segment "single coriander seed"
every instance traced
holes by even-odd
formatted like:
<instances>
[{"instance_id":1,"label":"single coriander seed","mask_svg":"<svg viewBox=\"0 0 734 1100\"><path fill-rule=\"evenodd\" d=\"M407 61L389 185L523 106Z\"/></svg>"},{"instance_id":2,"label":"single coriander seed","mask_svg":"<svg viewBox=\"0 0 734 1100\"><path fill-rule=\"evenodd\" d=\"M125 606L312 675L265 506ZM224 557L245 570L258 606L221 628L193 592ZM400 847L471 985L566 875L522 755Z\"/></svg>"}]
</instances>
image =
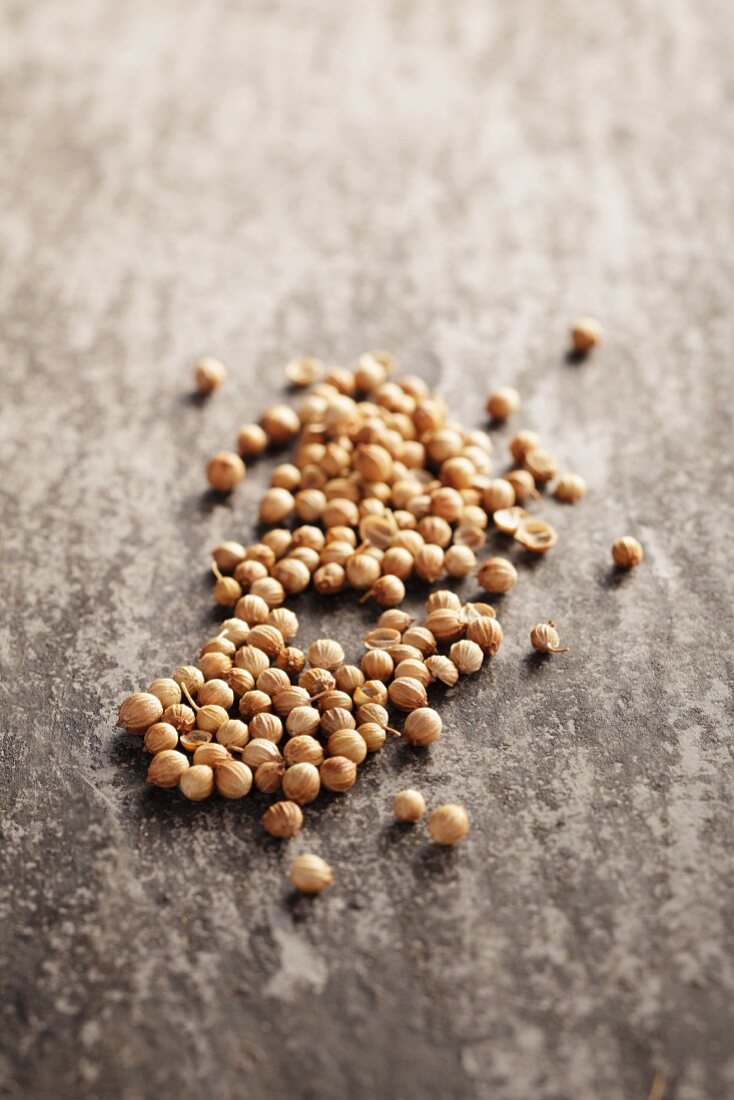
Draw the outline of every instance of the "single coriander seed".
<instances>
[{"instance_id":1,"label":"single coriander seed","mask_svg":"<svg viewBox=\"0 0 734 1100\"><path fill-rule=\"evenodd\" d=\"M616 540L612 547L612 555L615 563L622 568L632 568L638 566L643 559L644 554L643 549L638 540L631 536L625 536Z\"/></svg>"},{"instance_id":2,"label":"single coriander seed","mask_svg":"<svg viewBox=\"0 0 734 1100\"><path fill-rule=\"evenodd\" d=\"M187 799L194 801L201 801L209 797L213 793L214 785L214 772L210 766L202 764L195 764L182 772L179 783L181 791Z\"/></svg>"},{"instance_id":3,"label":"single coriander seed","mask_svg":"<svg viewBox=\"0 0 734 1100\"><path fill-rule=\"evenodd\" d=\"M240 456L232 452L220 452L212 457L209 461L206 468L206 476L212 488L219 492L227 493L232 491L238 483L244 479L246 471L245 465Z\"/></svg>"},{"instance_id":4,"label":"single coriander seed","mask_svg":"<svg viewBox=\"0 0 734 1100\"><path fill-rule=\"evenodd\" d=\"M456 666L461 675L470 675L480 670L484 659L484 653L480 646L476 643L467 639L462 639L452 645L449 654L450 658ZM495 620L487 620L492 622Z\"/></svg>"},{"instance_id":5,"label":"single coriander seed","mask_svg":"<svg viewBox=\"0 0 734 1100\"><path fill-rule=\"evenodd\" d=\"M320 790L321 782L319 771L315 765L307 762L294 764L285 771L282 780L283 791L287 798L301 805L312 802L317 796Z\"/></svg>"},{"instance_id":6,"label":"single coriander seed","mask_svg":"<svg viewBox=\"0 0 734 1100\"><path fill-rule=\"evenodd\" d=\"M335 793L343 793L350 789L356 780L357 766L353 761L343 756L332 756L323 761L319 769L320 782L328 790Z\"/></svg>"},{"instance_id":7,"label":"single coriander seed","mask_svg":"<svg viewBox=\"0 0 734 1100\"><path fill-rule=\"evenodd\" d=\"M465 807L459 804L447 804L436 807L430 814L428 820L428 830L433 841L441 845L451 845L461 840L469 830L469 819Z\"/></svg>"},{"instance_id":8,"label":"single coriander seed","mask_svg":"<svg viewBox=\"0 0 734 1100\"><path fill-rule=\"evenodd\" d=\"M328 864L319 856L312 854L304 854L297 857L292 863L290 869L290 878L293 885L298 891L308 894L318 894L333 883L333 873Z\"/></svg>"},{"instance_id":9,"label":"single coriander seed","mask_svg":"<svg viewBox=\"0 0 734 1100\"><path fill-rule=\"evenodd\" d=\"M396 820L402 823L415 823L422 817L426 809L425 801L421 793L414 789L405 789L394 796L393 809Z\"/></svg>"},{"instance_id":10,"label":"single coriander seed","mask_svg":"<svg viewBox=\"0 0 734 1100\"><path fill-rule=\"evenodd\" d=\"M227 374L224 364L216 358L204 357L197 362L195 368L195 379L197 390L202 394L208 394L223 384Z\"/></svg>"},{"instance_id":11,"label":"single coriander seed","mask_svg":"<svg viewBox=\"0 0 734 1100\"><path fill-rule=\"evenodd\" d=\"M284 800L273 804L263 813L262 822L265 829L271 836L282 838L291 838L296 836L300 831L303 821L303 813L300 807L296 802Z\"/></svg>"},{"instance_id":12,"label":"single coriander seed","mask_svg":"<svg viewBox=\"0 0 734 1100\"><path fill-rule=\"evenodd\" d=\"M134 733L143 733L147 728L160 720L164 712L164 708L159 698L155 695L145 692L137 692L125 699L119 708L118 717L118 725L129 732Z\"/></svg>"},{"instance_id":13,"label":"single coriander seed","mask_svg":"<svg viewBox=\"0 0 734 1100\"><path fill-rule=\"evenodd\" d=\"M498 388L490 394L487 403L487 410L492 418L501 421L506 420L519 409L521 402L520 396L517 390L508 386Z\"/></svg>"},{"instance_id":14,"label":"single coriander seed","mask_svg":"<svg viewBox=\"0 0 734 1100\"><path fill-rule=\"evenodd\" d=\"M487 591L494 593L503 593L509 591L517 582L518 577L517 570L507 559L500 557L493 557L481 562L477 574L477 580L480 586Z\"/></svg>"},{"instance_id":15,"label":"single coriander seed","mask_svg":"<svg viewBox=\"0 0 734 1100\"><path fill-rule=\"evenodd\" d=\"M181 752L174 750L164 750L154 755L147 772L147 782L153 785L164 788L172 788L178 786L181 776L189 767L188 758Z\"/></svg>"},{"instance_id":16,"label":"single coriander seed","mask_svg":"<svg viewBox=\"0 0 734 1100\"><path fill-rule=\"evenodd\" d=\"M403 730L403 735L411 744L423 747L431 744L440 738L442 731L442 720L439 714L431 708L425 706L412 711L406 719Z\"/></svg>"},{"instance_id":17,"label":"single coriander seed","mask_svg":"<svg viewBox=\"0 0 734 1100\"><path fill-rule=\"evenodd\" d=\"M229 760L220 764L215 768L214 777L217 791L221 796L230 800L236 800L246 796L251 789L253 778L251 770L245 763L235 760Z\"/></svg>"},{"instance_id":18,"label":"single coriander seed","mask_svg":"<svg viewBox=\"0 0 734 1100\"><path fill-rule=\"evenodd\" d=\"M537 624L532 630L530 634L531 643L534 649L542 653L554 653L567 652L566 648L560 646L560 637L553 621L547 621L549 622Z\"/></svg>"},{"instance_id":19,"label":"single coriander seed","mask_svg":"<svg viewBox=\"0 0 734 1100\"><path fill-rule=\"evenodd\" d=\"M602 327L596 319L589 317L582 317L573 322L570 329L570 336L573 349L577 354L586 355L602 340Z\"/></svg>"},{"instance_id":20,"label":"single coriander seed","mask_svg":"<svg viewBox=\"0 0 734 1100\"><path fill-rule=\"evenodd\" d=\"M586 492L586 485L584 479L577 474L563 474L559 479L555 487L554 494L557 500L566 503L574 504L583 498Z\"/></svg>"}]
</instances>

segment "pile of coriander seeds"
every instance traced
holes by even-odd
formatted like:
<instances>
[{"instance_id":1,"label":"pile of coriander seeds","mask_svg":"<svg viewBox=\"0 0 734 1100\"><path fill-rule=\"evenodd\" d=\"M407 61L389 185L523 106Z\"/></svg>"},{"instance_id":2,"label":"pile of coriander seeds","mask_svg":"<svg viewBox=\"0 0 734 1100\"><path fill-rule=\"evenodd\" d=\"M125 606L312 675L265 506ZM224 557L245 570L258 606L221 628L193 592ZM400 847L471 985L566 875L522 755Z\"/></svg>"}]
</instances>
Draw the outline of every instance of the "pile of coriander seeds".
<instances>
[{"instance_id":1,"label":"pile of coriander seeds","mask_svg":"<svg viewBox=\"0 0 734 1100\"><path fill-rule=\"evenodd\" d=\"M445 586L429 592L422 623L401 608L411 577L430 586L472 575L487 594L508 592L519 580L515 566L503 556L478 560L490 525L517 541L529 555L546 553L556 544L556 531L531 510L541 490L553 483L557 500L575 504L586 492L580 476L563 472L533 431L517 431L508 444L515 468L500 478L491 475L493 445L487 432L462 427L450 417L445 403L417 376L397 377L395 359L384 351L362 354L353 370L302 358L287 364L286 377L292 385L311 387L295 408L278 404L239 431L236 451L215 454L206 467L211 487L230 493L246 475L246 464L272 448L292 448L291 460L275 467L257 517L265 531L257 543L223 542L213 550L213 598L227 616L214 636L205 640L196 659L127 698L120 708L118 725L139 736L150 758L147 781L160 788L178 788L185 798L199 802L215 794L231 801L246 797L253 787L274 799L261 820L270 836L293 837L302 829L305 808L324 790L341 794L350 791L366 758L397 736L423 748L442 736L442 718L428 703L433 684L453 686L497 653L504 636L492 605L484 602L465 603ZM324 599L347 588L376 605L375 626L367 632L359 664L349 664L337 638L298 644L299 620L289 603L311 586ZM429 818L429 835L439 843L454 843L470 826L463 806L436 806ZM296 887L312 893L331 883L331 871L319 856L301 856L291 870ZM520 398L506 386L490 395L486 408L493 418L504 420L518 410ZM534 627L532 644L546 653L562 651L554 623ZM206 360L197 373L202 391L215 389L225 376L216 361ZM395 802L398 820L417 821L414 810L419 792L404 791Z\"/></svg>"}]
</instances>

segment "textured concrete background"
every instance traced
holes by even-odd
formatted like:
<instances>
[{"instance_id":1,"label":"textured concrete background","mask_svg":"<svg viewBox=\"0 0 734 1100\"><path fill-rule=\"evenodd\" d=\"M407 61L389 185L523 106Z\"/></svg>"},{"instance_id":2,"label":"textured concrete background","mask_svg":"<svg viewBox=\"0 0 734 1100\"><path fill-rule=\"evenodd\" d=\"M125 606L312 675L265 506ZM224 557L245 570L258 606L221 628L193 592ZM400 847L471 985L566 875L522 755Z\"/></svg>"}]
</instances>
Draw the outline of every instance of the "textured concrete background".
<instances>
[{"instance_id":1,"label":"textured concrete background","mask_svg":"<svg viewBox=\"0 0 734 1100\"><path fill-rule=\"evenodd\" d=\"M0 38L2 439L2 883L0 1078L10 1098L416 1098L622 1100L646 1097L656 1069L670 1074L666 1100L723 1100L734 1095L734 878L731 763L732 233L734 15L726 0L530 0L523 2L220 0L28 0L4 3ZM545 506L561 534L557 551L531 569L499 608L508 641L492 666L441 702L446 736L424 755L393 745L366 766L352 795L315 806L291 851L261 834L260 803L188 805L174 795L145 789L140 744L113 728L119 698L191 657L211 623L206 552L220 536L248 538L266 464L224 505L203 495L203 460L280 392L282 363L296 351L345 362L367 346L386 346L435 384L467 423L481 424L480 404L492 383L517 384L526 399L518 425L537 427L565 466L585 474L591 491L578 509ZM474 830L459 850L439 851L390 825L391 795L406 784L468 803ZM291 898L284 877L292 850L318 849L333 863L338 883L315 903ZM301 600L306 642L326 629L354 645L371 612ZM583 311L601 317L609 337L594 361L572 366L562 358L568 319ZM199 353L219 354L232 368L228 386L203 407L188 397L191 361ZM529 657L528 628L553 616L571 652L547 663ZM632 531L648 555L635 575L616 578L608 566L611 539Z\"/></svg>"}]
</instances>

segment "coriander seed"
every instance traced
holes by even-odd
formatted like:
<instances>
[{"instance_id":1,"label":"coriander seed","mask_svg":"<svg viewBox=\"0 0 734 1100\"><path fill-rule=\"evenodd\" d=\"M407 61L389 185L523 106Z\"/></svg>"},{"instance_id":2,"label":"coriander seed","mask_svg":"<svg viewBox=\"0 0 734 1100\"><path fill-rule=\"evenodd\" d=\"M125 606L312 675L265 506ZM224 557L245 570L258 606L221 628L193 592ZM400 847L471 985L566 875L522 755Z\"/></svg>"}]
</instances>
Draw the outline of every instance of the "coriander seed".
<instances>
[{"instance_id":1,"label":"coriander seed","mask_svg":"<svg viewBox=\"0 0 734 1100\"><path fill-rule=\"evenodd\" d=\"M644 557L643 549L638 540L631 536L625 536L616 540L612 547L612 554L615 564L622 568L633 568L640 564Z\"/></svg>"},{"instance_id":2,"label":"coriander seed","mask_svg":"<svg viewBox=\"0 0 734 1100\"><path fill-rule=\"evenodd\" d=\"M231 759L230 752L222 745L215 742L209 742L198 745L194 751L193 760L194 765L204 764L213 767L217 766Z\"/></svg>"},{"instance_id":3,"label":"coriander seed","mask_svg":"<svg viewBox=\"0 0 734 1100\"><path fill-rule=\"evenodd\" d=\"M424 815L426 808L425 800L420 792L414 789L405 789L394 796L393 809L396 820L402 823L415 823Z\"/></svg>"},{"instance_id":4,"label":"coriander seed","mask_svg":"<svg viewBox=\"0 0 734 1100\"><path fill-rule=\"evenodd\" d=\"M528 552L539 554L544 553L551 549L557 540L557 535L554 529L546 522L537 520L526 520L520 524L514 535L515 540L519 542Z\"/></svg>"},{"instance_id":5,"label":"coriander seed","mask_svg":"<svg viewBox=\"0 0 734 1100\"><path fill-rule=\"evenodd\" d=\"M345 656L342 646L336 641L332 639L319 639L311 643L307 651L307 656L310 666L334 671L344 662Z\"/></svg>"},{"instance_id":6,"label":"coriander seed","mask_svg":"<svg viewBox=\"0 0 734 1100\"><path fill-rule=\"evenodd\" d=\"M467 639L479 646L483 653L489 656L495 655L503 641L503 631L499 622L496 618L483 615L469 620L467 627Z\"/></svg>"},{"instance_id":7,"label":"coriander seed","mask_svg":"<svg viewBox=\"0 0 734 1100\"><path fill-rule=\"evenodd\" d=\"M318 894L333 883L333 874L328 864L317 855L309 854L299 855L292 863L290 870L290 878L293 885L298 891L308 894Z\"/></svg>"},{"instance_id":8,"label":"coriander seed","mask_svg":"<svg viewBox=\"0 0 734 1100\"><path fill-rule=\"evenodd\" d=\"M246 796L250 791L253 780L252 771L245 763L235 760L229 760L218 765L215 770L214 777L217 791L221 796L230 800L235 800Z\"/></svg>"},{"instance_id":9,"label":"coriander seed","mask_svg":"<svg viewBox=\"0 0 734 1100\"><path fill-rule=\"evenodd\" d=\"M169 723L161 721L153 724L146 731L143 744L145 751L154 754L164 750L171 750L177 747L179 739L178 731Z\"/></svg>"},{"instance_id":10,"label":"coriander seed","mask_svg":"<svg viewBox=\"0 0 734 1100\"><path fill-rule=\"evenodd\" d=\"M428 830L433 841L441 845L451 845L461 840L469 830L469 819L465 807L459 804L447 804L436 807L430 814L428 820Z\"/></svg>"},{"instance_id":11,"label":"coriander seed","mask_svg":"<svg viewBox=\"0 0 734 1100\"><path fill-rule=\"evenodd\" d=\"M507 559L500 557L493 557L481 562L477 574L477 580L480 586L487 591L494 593L503 593L508 591L517 583L518 575L514 566Z\"/></svg>"},{"instance_id":12,"label":"coriander seed","mask_svg":"<svg viewBox=\"0 0 734 1100\"><path fill-rule=\"evenodd\" d=\"M434 636L439 644L446 644L456 641L465 634L466 624L463 619L460 612L449 608L440 608L431 612L426 619L425 626Z\"/></svg>"},{"instance_id":13,"label":"coriander seed","mask_svg":"<svg viewBox=\"0 0 734 1100\"><path fill-rule=\"evenodd\" d=\"M313 737L308 735L295 735L285 744L283 756L287 766L302 763L309 763L316 766L320 765L324 758L323 746Z\"/></svg>"},{"instance_id":14,"label":"coriander seed","mask_svg":"<svg viewBox=\"0 0 734 1100\"><path fill-rule=\"evenodd\" d=\"M471 574L475 569L477 562L475 554L468 546L453 545L446 550L444 558L444 567L449 576L456 578L462 578Z\"/></svg>"},{"instance_id":15,"label":"coriander seed","mask_svg":"<svg viewBox=\"0 0 734 1100\"><path fill-rule=\"evenodd\" d=\"M319 769L320 782L328 790L334 793L343 793L351 788L356 780L357 766L353 761L343 756L333 756L324 760Z\"/></svg>"},{"instance_id":16,"label":"coriander seed","mask_svg":"<svg viewBox=\"0 0 734 1100\"><path fill-rule=\"evenodd\" d=\"M174 750L164 750L154 755L149 766L147 774L147 782L153 785L164 788L172 788L178 786L181 776L189 767L188 758L181 752Z\"/></svg>"},{"instance_id":17,"label":"coriander seed","mask_svg":"<svg viewBox=\"0 0 734 1100\"><path fill-rule=\"evenodd\" d=\"M426 690L423 684L412 678L401 678L393 681L389 686L388 695L390 702L398 709L405 712L412 711L426 706L427 700Z\"/></svg>"},{"instance_id":18,"label":"coriander seed","mask_svg":"<svg viewBox=\"0 0 734 1100\"><path fill-rule=\"evenodd\" d=\"M357 731L365 742L368 752L375 752L380 750L384 745L386 738L385 729L379 724L372 722L364 722L357 727Z\"/></svg>"},{"instance_id":19,"label":"coriander seed","mask_svg":"<svg viewBox=\"0 0 734 1100\"><path fill-rule=\"evenodd\" d=\"M559 478L554 491L554 496L561 502L573 504L582 499L586 492L586 485L584 479L578 475L574 474L564 474Z\"/></svg>"},{"instance_id":20,"label":"coriander seed","mask_svg":"<svg viewBox=\"0 0 734 1100\"><path fill-rule=\"evenodd\" d=\"M281 741L283 733L283 725L281 720L278 716L268 712L262 711L255 714L251 719L248 730L249 736L254 739L254 738L267 740L277 745Z\"/></svg>"},{"instance_id":21,"label":"coriander seed","mask_svg":"<svg viewBox=\"0 0 734 1100\"><path fill-rule=\"evenodd\" d=\"M493 513L502 509L513 507L516 501L516 494L513 485L507 480L503 478L499 478L488 481L483 493L483 501L486 511Z\"/></svg>"},{"instance_id":22,"label":"coriander seed","mask_svg":"<svg viewBox=\"0 0 734 1100\"><path fill-rule=\"evenodd\" d=\"M287 405L280 404L272 406L265 411L260 419L261 426L271 442L278 446L284 445L291 441L298 433L300 426L299 416Z\"/></svg>"},{"instance_id":23,"label":"coriander seed","mask_svg":"<svg viewBox=\"0 0 734 1100\"><path fill-rule=\"evenodd\" d=\"M306 762L294 764L285 771L282 780L283 791L287 798L301 805L312 802L317 796L320 790L321 782L319 771L313 764Z\"/></svg>"},{"instance_id":24,"label":"coriander seed","mask_svg":"<svg viewBox=\"0 0 734 1100\"><path fill-rule=\"evenodd\" d=\"M119 708L117 725L131 733L143 733L147 728L160 720L164 712L164 708L159 698L155 695L145 692L137 692L125 699Z\"/></svg>"},{"instance_id":25,"label":"coriander seed","mask_svg":"<svg viewBox=\"0 0 734 1100\"><path fill-rule=\"evenodd\" d=\"M245 478L246 470L245 465L240 456L232 452L220 452L212 457L209 461L206 468L206 476L213 489L219 492L226 493L231 492L239 482Z\"/></svg>"},{"instance_id":26,"label":"coriander seed","mask_svg":"<svg viewBox=\"0 0 734 1100\"><path fill-rule=\"evenodd\" d=\"M519 409L521 402L520 396L516 389L508 386L503 386L492 392L487 400L487 411L494 420L505 421Z\"/></svg>"},{"instance_id":27,"label":"coriander seed","mask_svg":"<svg viewBox=\"0 0 734 1100\"><path fill-rule=\"evenodd\" d=\"M509 448L512 455L516 462L522 462L528 452L538 447L539 443L539 438L537 434L529 430L521 430L514 435L510 441Z\"/></svg>"},{"instance_id":28,"label":"coriander seed","mask_svg":"<svg viewBox=\"0 0 734 1100\"><path fill-rule=\"evenodd\" d=\"M583 317L576 320L570 328L570 336L573 349L577 354L586 355L602 340L602 328L598 321L590 317Z\"/></svg>"},{"instance_id":29,"label":"coriander seed","mask_svg":"<svg viewBox=\"0 0 734 1100\"><path fill-rule=\"evenodd\" d=\"M164 709L181 701L181 690L179 685L173 678L160 678L153 681L148 689L148 693L157 697Z\"/></svg>"},{"instance_id":30,"label":"coriander seed","mask_svg":"<svg viewBox=\"0 0 734 1100\"><path fill-rule=\"evenodd\" d=\"M287 363L284 371L287 381L292 385L300 388L309 386L320 379L324 372L324 364L320 359L312 357L299 357L291 360Z\"/></svg>"},{"instance_id":31,"label":"coriander seed","mask_svg":"<svg viewBox=\"0 0 734 1100\"><path fill-rule=\"evenodd\" d=\"M302 826L303 820L303 814L299 805L292 801L283 800L272 805L263 814L262 823L266 831L272 836L280 838L291 838L297 836Z\"/></svg>"},{"instance_id":32,"label":"coriander seed","mask_svg":"<svg viewBox=\"0 0 734 1100\"><path fill-rule=\"evenodd\" d=\"M367 746L365 740L356 729L347 728L335 730L329 737L327 743L327 751L330 757L342 756L359 766L367 756Z\"/></svg>"},{"instance_id":33,"label":"coriander seed","mask_svg":"<svg viewBox=\"0 0 734 1100\"><path fill-rule=\"evenodd\" d=\"M461 675L470 675L480 670L484 659L483 649L476 643L467 639L462 639L451 646L449 657L456 666ZM494 620L487 620L493 623Z\"/></svg>"},{"instance_id":34,"label":"coriander seed","mask_svg":"<svg viewBox=\"0 0 734 1100\"><path fill-rule=\"evenodd\" d=\"M180 789L186 798L193 801L201 801L207 798L213 793L214 785L214 773L212 768L207 765L195 764L182 772L179 782Z\"/></svg>"},{"instance_id":35,"label":"coriander seed","mask_svg":"<svg viewBox=\"0 0 734 1100\"><path fill-rule=\"evenodd\" d=\"M532 630L530 634L530 638L533 648L542 653L550 653L567 652L567 649L560 646L560 637L553 621L547 621L549 622L537 624Z\"/></svg>"},{"instance_id":36,"label":"coriander seed","mask_svg":"<svg viewBox=\"0 0 734 1100\"><path fill-rule=\"evenodd\" d=\"M273 703L268 695L263 692L256 690L245 693L241 698L239 704L239 714L245 721L249 722L258 714L264 712L271 712Z\"/></svg>"},{"instance_id":37,"label":"coriander seed","mask_svg":"<svg viewBox=\"0 0 734 1100\"><path fill-rule=\"evenodd\" d=\"M180 733L189 732L194 729L196 722L196 716L193 709L184 704L179 703L167 707L162 716L162 721L171 725Z\"/></svg>"},{"instance_id":38,"label":"coriander seed","mask_svg":"<svg viewBox=\"0 0 734 1100\"><path fill-rule=\"evenodd\" d=\"M272 794L276 793L281 787L283 778L285 773L285 765L283 761L279 760L265 763L258 766L254 773L254 782L257 789L260 793Z\"/></svg>"},{"instance_id":39,"label":"coriander seed","mask_svg":"<svg viewBox=\"0 0 734 1100\"><path fill-rule=\"evenodd\" d=\"M426 613L429 614L434 611L446 608L457 611L461 610L461 601L458 595L451 590L443 589L432 592L428 597L425 605Z\"/></svg>"},{"instance_id":40,"label":"coriander seed","mask_svg":"<svg viewBox=\"0 0 734 1100\"><path fill-rule=\"evenodd\" d=\"M234 704L234 693L226 682L216 678L208 681L203 685L199 692L197 700L201 706L213 704L228 710Z\"/></svg>"},{"instance_id":41,"label":"coriander seed","mask_svg":"<svg viewBox=\"0 0 734 1100\"><path fill-rule=\"evenodd\" d=\"M244 748L249 739L249 732L248 727L245 723L238 719L229 719L217 728L215 735L217 742L228 749L239 749Z\"/></svg>"},{"instance_id":42,"label":"coriander seed","mask_svg":"<svg viewBox=\"0 0 734 1100\"><path fill-rule=\"evenodd\" d=\"M265 449L267 445L267 436L261 427L256 424L245 424L240 428L237 439L237 448L240 455L244 458L251 458L259 456Z\"/></svg>"},{"instance_id":43,"label":"coriander seed","mask_svg":"<svg viewBox=\"0 0 734 1100\"><path fill-rule=\"evenodd\" d=\"M224 364L216 358L204 357L197 362L195 368L195 381L198 392L203 395L208 395L223 384L227 373Z\"/></svg>"},{"instance_id":44,"label":"coriander seed","mask_svg":"<svg viewBox=\"0 0 734 1100\"><path fill-rule=\"evenodd\" d=\"M449 687L453 686L458 682L459 674L458 670L452 661L447 657L440 655L426 658L426 666L434 678Z\"/></svg>"},{"instance_id":45,"label":"coriander seed","mask_svg":"<svg viewBox=\"0 0 734 1100\"><path fill-rule=\"evenodd\" d=\"M405 720L403 735L411 744L418 746L428 746L440 738L442 731L442 721L440 715L431 708L424 706L412 711Z\"/></svg>"}]
</instances>

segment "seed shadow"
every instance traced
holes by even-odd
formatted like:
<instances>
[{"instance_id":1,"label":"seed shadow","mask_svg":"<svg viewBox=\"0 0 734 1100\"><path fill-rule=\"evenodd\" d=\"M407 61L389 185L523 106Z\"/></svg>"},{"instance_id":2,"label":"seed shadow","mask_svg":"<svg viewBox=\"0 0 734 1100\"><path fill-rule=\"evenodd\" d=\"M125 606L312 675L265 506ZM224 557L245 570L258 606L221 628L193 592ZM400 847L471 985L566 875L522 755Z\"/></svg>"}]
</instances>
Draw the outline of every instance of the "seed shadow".
<instances>
[{"instance_id":1,"label":"seed shadow","mask_svg":"<svg viewBox=\"0 0 734 1100\"><path fill-rule=\"evenodd\" d=\"M406 848L408 844L414 844L420 836L421 821L415 822L404 822L394 821L383 828L379 836L379 851L383 853Z\"/></svg>"},{"instance_id":2,"label":"seed shadow","mask_svg":"<svg viewBox=\"0 0 734 1100\"><path fill-rule=\"evenodd\" d=\"M525 655L523 659L523 663L530 674L534 674L539 672L550 663L551 654L535 651Z\"/></svg>"},{"instance_id":3,"label":"seed shadow","mask_svg":"<svg viewBox=\"0 0 734 1100\"><path fill-rule=\"evenodd\" d=\"M590 356L590 352L581 350L574 348L570 348L564 353L563 360L566 365L575 366L579 366L588 360Z\"/></svg>"},{"instance_id":4,"label":"seed shadow","mask_svg":"<svg viewBox=\"0 0 734 1100\"><path fill-rule=\"evenodd\" d=\"M458 854L455 849L460 848L461 844L443 846L430 842L418 852L413 864L417 881L434 886L436 882L454 876L456 872Z\"/></svg>"},{"instance_id":5,"label":"seed shadow","mask_svg":"<svg viewBox=\"0 0 734 1100\"><path fill-rule=\"evenodd\" d=\"M194 390L183 394L177 397L177 403L193 407L199 409L203 408L211 399L212 394L205 394Z\"/></svg>"},{"instance_id":6,"label":"seed shadow","mask_svg":"<svg viewBox=\"0 0 734 1100\"><path fill-rule=\"evenodd\" d=\"M607 589L614 590L631 581L632 577L634 573L634 569L626 569L617 565L613 565L608 568L598 570L597 581L600 586Z\"/></svg>"}]
</instances>

